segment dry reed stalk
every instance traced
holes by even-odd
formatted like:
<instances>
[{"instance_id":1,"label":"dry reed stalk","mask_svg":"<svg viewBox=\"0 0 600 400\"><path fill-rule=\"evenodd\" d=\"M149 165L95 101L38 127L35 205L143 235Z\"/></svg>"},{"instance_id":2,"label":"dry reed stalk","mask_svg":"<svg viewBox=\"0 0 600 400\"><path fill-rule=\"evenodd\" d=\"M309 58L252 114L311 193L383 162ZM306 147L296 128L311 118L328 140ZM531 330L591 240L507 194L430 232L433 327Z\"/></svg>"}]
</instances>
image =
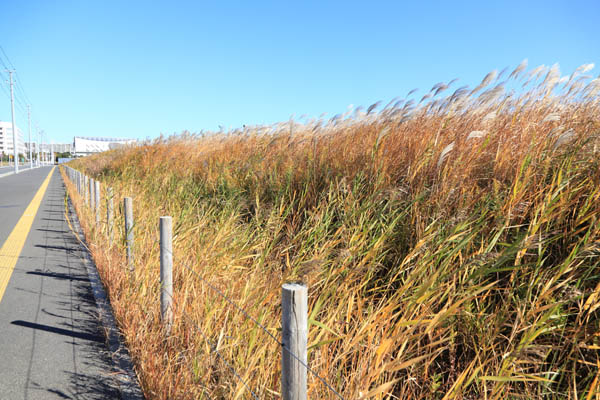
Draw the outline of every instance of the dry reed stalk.
<instances>
[{"instance_id":1,"label":"dry reed stalk","mask_svg":"<svg viewBox=\"0 0 600 400\"><path fill-rule=\"evenodd\" d=\"M600 129L600 107L594 82L582 76L591 66L582 67L560 87L559 69L542 66L525 75L525 61L502 83L493 72L473 91L461 88L437 98L453 84L439 84L417 107L410 100L376 111L378 104L364 112L323 122L284 124L221 134L181 135L74 161L72 165L113 186L116 199L135 194L139 255L135 276L130 280L124 267L123 231L116 232L114 247L94 246L104 240L85 212L81 221L149 399L250 398L241 383L215 355L196 329L200 328L261 398L278 398L279 347L182 265L190 266L276 334L280 327L279 288L283 282L302 280L310 284L310 365L347 398L572 398L594 397L599 373L600 320L598 316L600 177L596 151ZM174 224L174 338L166 343L159 325L157 220L160 215L172 215ZM309 378L309 398L335 398L315 378ZM514 96L499 93L526 75L526 91Z\"/></svg>"}]
</instances>

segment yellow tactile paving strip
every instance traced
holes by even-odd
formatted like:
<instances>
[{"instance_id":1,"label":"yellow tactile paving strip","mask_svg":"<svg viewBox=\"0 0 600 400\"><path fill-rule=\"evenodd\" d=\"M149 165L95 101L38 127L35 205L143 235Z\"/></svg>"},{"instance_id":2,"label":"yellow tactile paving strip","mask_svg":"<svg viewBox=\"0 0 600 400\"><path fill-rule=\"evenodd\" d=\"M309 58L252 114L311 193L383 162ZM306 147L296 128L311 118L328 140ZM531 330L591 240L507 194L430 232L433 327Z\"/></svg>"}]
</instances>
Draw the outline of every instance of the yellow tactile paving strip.
<instances>
[{"instance_id":1,"label":"yellow tactile paving strip","mask_svg":"<svg viewBox=\"0 0 600 400\"><path fill-rule=\"evenodd\" d=\"M2 299L15 266L17 262L26 240L44 195L46 191L55 168L54 166L36 193L34 197L15 226L0 250L0 303Z\"/></svg>"}]
</instances>

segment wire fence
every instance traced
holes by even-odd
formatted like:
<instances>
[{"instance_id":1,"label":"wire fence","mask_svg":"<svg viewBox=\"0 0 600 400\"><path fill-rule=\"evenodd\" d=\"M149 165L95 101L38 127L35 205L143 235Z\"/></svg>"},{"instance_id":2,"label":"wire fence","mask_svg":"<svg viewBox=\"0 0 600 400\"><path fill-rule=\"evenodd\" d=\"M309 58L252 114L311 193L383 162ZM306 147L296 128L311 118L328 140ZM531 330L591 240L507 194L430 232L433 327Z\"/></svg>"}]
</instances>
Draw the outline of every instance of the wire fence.
<instances>
[{"instance_id":1,"label":"wire fence","mask_svg":"<svg viewBox=\"0 0 600 400\"><path fill-rule=\"evenodd\" d=\"M178 264L182 266L193 274L198 278L209 288L246 317L246 319L251 321L260 329L267 334L269 338L276 342L279 346L293 358L304 367L312 374L325 386L340 399L344 400L344 398L323 378L317 373L299 357L288 349L287 347L262 324L258 320L237 304L229 297L227 296L219 289L203 277L187 264L182 262ZM155 240L155 244L161 244ZM170 252L173 257L174 253Z\"/></svg>"},{"instance_id":2,"label":"wire fence","mask_svg":"<svg viewBox=\"0 0 600 400\"><path fill-rule=\"evenodd\" d=\"M295 353L281 340L268 330L268 328L228 296L220 289L200 274L185 261L178 259L176 264L184 268L200 280L202 284L225 301L233 308L243 315L245 319L250 321L263 332L282 349L282 355L287 354L296 362L308 371L336 397L340 399L345 400L339 392L303 360L307 358ZM90 185L88 177L70 167L65 166L67 177L74 183L76 192L84 197L86 205L93 207L92 211L99 216L100 208L100 201L92 202L100 197L95 192L95 185ZM250 393L254 399L259 399L258 395L252 390L248 383L219 350L217 345L210 338L186 312L182 310L182 315L192 324L208 344L211 350ZM114 220L109 220L110 213L108 211L106 221L99 221L96 217L96 224L107 226L105 230L107 234L114 224ZM173 251L164 246L154 237L153 242L160 247L161 251L165 251L172 259L177 258ZM306 398L306 389L302 398ZM133 245L125 242L126 246ZM132 225L129 229L133 229L135 225ZM301 383L306 387L306 382ZM124 232L126 237L128 232ZM112 205L112 196L110 200ZM284 395L284 399L288 398Z\"/></svg>"}]
</instances>

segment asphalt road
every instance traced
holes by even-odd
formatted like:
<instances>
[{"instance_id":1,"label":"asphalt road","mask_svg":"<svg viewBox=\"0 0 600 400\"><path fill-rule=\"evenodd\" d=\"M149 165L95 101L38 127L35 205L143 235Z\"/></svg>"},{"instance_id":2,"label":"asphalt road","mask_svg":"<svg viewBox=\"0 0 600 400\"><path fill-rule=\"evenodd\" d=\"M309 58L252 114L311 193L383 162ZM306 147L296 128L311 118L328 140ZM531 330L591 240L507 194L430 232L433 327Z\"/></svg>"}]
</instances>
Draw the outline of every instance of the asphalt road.
<instances>
[{"instance_id":1,"label":"asphalt road","mask_svg":"<svg viewBox=\"0 0 600 400\"><path fill-rule=\"evenodd\" d=\"M83 260L83 249L71 232L64 216L64 187L59 171L55 168L4 293L0 299L0 399L121 399L113 373L112 362L108 354ZM4 246L12 231L53 167L40 167L22 174L0 177L0 245Z\"/></svg>"},{"instance_id":2,"label":"asphalt road","mask_svg":"<svg viewBox=\"0 0 600 400\"><path fill-rule=\"evenodd\" d=\"M6 166L4 163L0 168L0 178L13 174L14 174L14 166ZM24 165L19 165L19 173L24 172L30 170L30 164L28 163ZM36 168L34 165L34 169Z\"/></svg>"}]
</instances>

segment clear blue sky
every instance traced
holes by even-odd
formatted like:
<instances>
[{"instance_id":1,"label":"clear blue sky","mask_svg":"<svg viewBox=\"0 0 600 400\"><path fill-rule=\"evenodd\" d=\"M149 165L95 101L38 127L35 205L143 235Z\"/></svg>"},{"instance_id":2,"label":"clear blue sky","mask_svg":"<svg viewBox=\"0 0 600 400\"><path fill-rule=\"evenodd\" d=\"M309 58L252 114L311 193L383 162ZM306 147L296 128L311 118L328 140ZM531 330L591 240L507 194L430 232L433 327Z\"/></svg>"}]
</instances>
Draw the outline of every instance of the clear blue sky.
<instances>
[{"instance_id":1,"label":"clear blue sky","mask_svg":"<svg viewBox=\"0 0 600 400\"><path fill-rule=\"evenodd\" d=\"M515 66L528 57L530 67L559 63L564 75L583 63L595 63L594 77L600 72L599 1L435 1L429 2L407 1L314 1L232 2L172 1L0 0L0 42L16 69L30 101L35 119L51 141L70 142L75 135L150 138L188 130L193 132L284 121L293 116L317 117L324 112L329 116L345 112L350 104L367 106L381 99L384 103L417 87L422 95L438 82L459 78L457 85L476 85L488 71ZM11 120L8 97L0 89L0 120ZM17 125L27 128L23 114L17 112Z\"/></svg>"}]
</instances>

